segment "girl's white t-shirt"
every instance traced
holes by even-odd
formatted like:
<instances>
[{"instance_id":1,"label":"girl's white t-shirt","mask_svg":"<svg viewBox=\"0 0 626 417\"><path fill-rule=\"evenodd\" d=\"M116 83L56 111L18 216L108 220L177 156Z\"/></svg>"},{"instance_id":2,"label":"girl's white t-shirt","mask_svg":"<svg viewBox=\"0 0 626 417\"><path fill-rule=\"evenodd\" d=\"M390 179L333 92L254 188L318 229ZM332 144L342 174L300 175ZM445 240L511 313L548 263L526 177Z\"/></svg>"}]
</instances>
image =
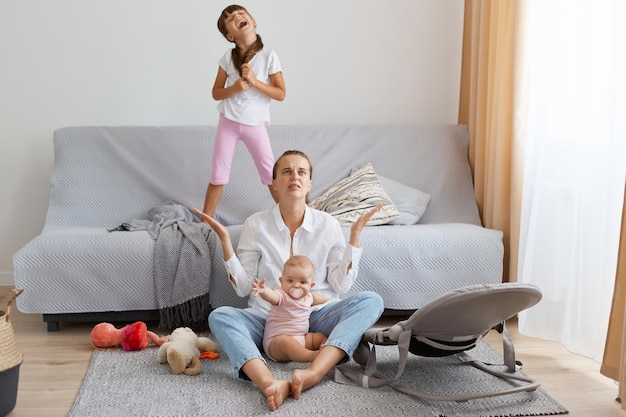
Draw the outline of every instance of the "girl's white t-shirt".
<instances>
[{"instance_id":1,"label":"girl's white t-shirt","mask_svg":"<svg viewBox=\"0 0 626 417\"><path fill-rule=\"evenodd\" d=\"M248 90L241 92L219 102L218 109L227 119L243 124L252 126L269 125L270 121L270 115L269 108L271 99L254 87L250 87ZM278 57L275 51L264 47L261 51L257 52L249 63L257 79L264 83L269 84L271 75L282 71ZM232 50L228 50L217 63L228 75L225 87L229 87L235 83L240 77L239 71L235 67L232 62Z\"/></svg>"}]
</instances>

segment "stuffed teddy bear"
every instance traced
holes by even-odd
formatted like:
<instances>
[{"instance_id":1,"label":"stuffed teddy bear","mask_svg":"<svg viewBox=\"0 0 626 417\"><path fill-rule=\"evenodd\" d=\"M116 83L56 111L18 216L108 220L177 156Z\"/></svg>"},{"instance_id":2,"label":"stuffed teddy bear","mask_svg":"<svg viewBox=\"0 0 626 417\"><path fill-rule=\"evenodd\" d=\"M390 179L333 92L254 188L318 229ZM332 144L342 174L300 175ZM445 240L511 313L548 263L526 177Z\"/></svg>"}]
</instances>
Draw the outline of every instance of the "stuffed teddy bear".
<instances>
[{"instance_id":1,"label":"stuffed teddy bear","mask_svg":"<svg viewBox=\"0 0 626 417\"><path fill-rule=\"evenodd\" d=\"M128 325L120 329L115 328L113 324L104 322L98 324L91 330L91 338L93 345L96 349L114 349L121 345L125 351L133 351L145 349L150 343L154 343L160 346L168 340L169 336L161 337L148 330L144 322L139 321Z\"/></svg>"},{"instance_id":2,"label":"stuffed teddy bear","mask_svg":"<svg viewBox=\"0 0 626 417\"><path fill-rule=\"evenodd\" d=\"M202 365L200 360L201 352L216 352L217 344L208 337L198 337L194 331L187 327L178 327L171 334L168 341L160 346L158 353L158 359L159 363L163 363L168 362L171 367L174 374L197 375L201 370Z\"/></svg>"}]
</instances>

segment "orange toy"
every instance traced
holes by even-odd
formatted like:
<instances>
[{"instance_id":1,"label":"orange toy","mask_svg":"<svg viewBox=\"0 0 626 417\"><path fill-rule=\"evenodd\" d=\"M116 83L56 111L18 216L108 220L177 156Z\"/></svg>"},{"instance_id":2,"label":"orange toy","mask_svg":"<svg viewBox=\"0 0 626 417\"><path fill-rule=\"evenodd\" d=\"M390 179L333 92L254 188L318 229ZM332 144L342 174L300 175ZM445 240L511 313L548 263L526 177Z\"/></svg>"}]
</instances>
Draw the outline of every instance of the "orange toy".
<instances>
[{"instance_id":1,"label":"orange toy","mask_svg":"<svg viewBox=\"0 0 626 417\"><path fill-rule=\"evenodd\" d=\"M200 357L201 360L207 359L211 360L215 360L219 359L220 356L219 353L212 351L207 351L205 352L201 352Z\"/></svg>"},{"instance_id":2,"label":"orange toy","mask_svg":"<svg viewBox=\"0 0 626 417\"><path fill-rule=\"evenodd\" d=\"M93 345L96 349L114 349L121 345L125 351L133 351L145 349L150 343L154 343L160 346L168 340L170 336L158 337L155 333L148 330L144 322L139 321L128 325L120 329L115 328L112 324L104 322L96 325L91 332L91 338Z\"/></svg>"}]
</instances>

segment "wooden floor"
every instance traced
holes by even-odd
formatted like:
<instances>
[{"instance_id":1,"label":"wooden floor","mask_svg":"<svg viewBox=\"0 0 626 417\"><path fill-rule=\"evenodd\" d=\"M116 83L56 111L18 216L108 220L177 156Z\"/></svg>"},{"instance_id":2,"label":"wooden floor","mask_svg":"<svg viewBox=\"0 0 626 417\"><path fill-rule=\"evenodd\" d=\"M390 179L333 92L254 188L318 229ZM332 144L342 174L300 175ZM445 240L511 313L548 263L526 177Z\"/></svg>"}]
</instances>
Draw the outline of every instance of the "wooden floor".
<instances>
[{"instance_id":1,"label":"wooden floor","mask_svg":"<svg viewBox=\"0 0 626 417\"><path fill-rule=\"evenodd\" d=\"M93 350L89 335L93 324L61 324L61 331L48 333L40 315L24 315L15 308L11 308L11 317L18 347L23 352L25 359L20 369L17 405L8 417L48 417L67 416L81 385ZM543 389L570 411L571 417L626 417L626 413L615 400L618 390L617 384L599 373L599 364L589 359L568 352L560 344L519 335L516 323L513 319L508 326L515 345L517 358L524 363L524 373L541 381ZM491 332L485 339L497 349L501 350L501 340L496 332ZM397 318L387 318L387 322L395 322ZM8 289L0 286L0 292Z\"/></svg>"}]
</instances>

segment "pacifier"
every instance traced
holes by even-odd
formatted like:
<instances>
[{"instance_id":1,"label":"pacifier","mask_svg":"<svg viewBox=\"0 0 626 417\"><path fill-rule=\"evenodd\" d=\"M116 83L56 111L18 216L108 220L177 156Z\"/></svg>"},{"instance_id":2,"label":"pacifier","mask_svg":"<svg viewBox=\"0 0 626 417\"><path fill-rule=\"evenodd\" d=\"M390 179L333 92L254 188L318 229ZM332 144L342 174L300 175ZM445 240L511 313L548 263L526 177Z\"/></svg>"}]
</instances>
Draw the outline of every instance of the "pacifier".
<instances>
[{"instance_id":1,"label":"pacifier","mask_svg":"<svg viewBox=\"0 0 626 417\"><path fill-rule=\"evenodd\" d=\"M289 293L291 296L291 297L296 299L301 298L304 294L304 290L300 288L291 288L289 292Z\"/></svg>"}]
</instances>

